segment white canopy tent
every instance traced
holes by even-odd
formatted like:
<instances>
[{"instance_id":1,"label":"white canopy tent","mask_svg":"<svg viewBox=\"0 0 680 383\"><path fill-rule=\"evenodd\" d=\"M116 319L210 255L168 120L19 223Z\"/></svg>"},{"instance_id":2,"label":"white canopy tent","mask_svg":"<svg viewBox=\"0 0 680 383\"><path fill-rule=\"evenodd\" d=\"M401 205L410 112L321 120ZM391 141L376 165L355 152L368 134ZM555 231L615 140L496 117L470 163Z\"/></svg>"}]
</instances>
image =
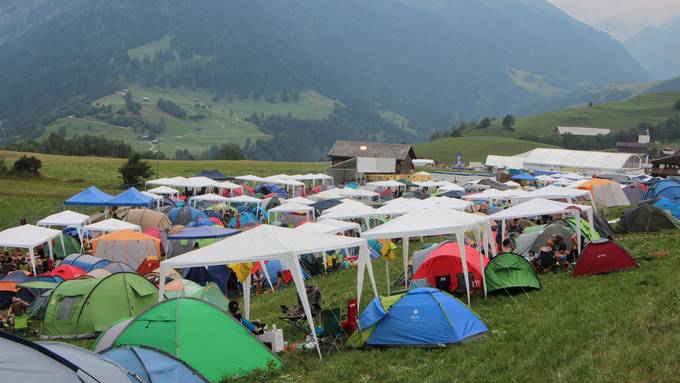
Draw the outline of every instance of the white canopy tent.
<instances>
[{"instance_id":1,"label":"white canopy tent","mask_svg":"<svg viewBox=\"0 0 680 383\"><path fill-rule=\"evenodd\" d=\"M242 189L242 186L231 182L229 181L222 181L224 182L220 182L218 187L217 187L220 191L225 190L229 190L231 196L233 196L233 191L235 190Z\"/></svg>"},{"instance_id":2,"label":"white canopy tent","mask_svg":"<svg viewBox=\"0 0 680 383\"><path fill-rule=\"evenodd\" d=\"M87 231L92 231L102 233L102 234L107 233L115 232L124 230L128 230L141 232L141 227L135 224L130 223L117 219L112 218L84 226L83 229Z\"/></svg>"},{"instance_id":3,"label":"white canopy tent","mask_svg":"<svg viewBox=\"0 0 680 383\"><path fill-rule=\"evenodd\" d=\"M161 186L148 190L149 193L166 196L172 197L176 197L179 196L179 191L173 188L166 186Z\"/></svg>"},{"instance_id":4,"label":"white canopy tent","mask_svg":"<svg viewBox=\"0 0 680 383\"><path fill-rule=\"evenodd\" d=\"M256 183L260 183L267 182L264 178L253 175L245 175L241 176L238 176L234 178L237 180L247 182Z\"/></svg>"},{"instance_id":5,"label":"white canopy tent","mask_svg":"<svg viewBox=\"0 0 680 383\"><path fill-rule=\"evenodd\" d=\"M159 178L159 179L149 180L145 182L145 185L160 185L160 186L164 185L168 185L169 178Z\"/></svg>"},{"instance_id":6,"label":"white canopy tent","mask_svg":"<svg viewBox=\"0 0 680 383\"><path fill-rule=\"evenodd\" d=\"M240 195L242 196L230 197L226 198L226 201L229 205L233 203L254 204L259 208L261 208L262 200L259 199L255 197L244 195Z\"/></svg>"},{"instance_id":7,"label":"white canopy tent","mask_svg":"<svg viewBox=\"0 0 680 383\"><path fill-rule=\"evenodd\" d=\"M62 249L65 253L65 247L61 231L43 227L28 224L15 227L0 232L0 247L9 248L7 247L27 249L32 266L33 274L37 275L34 252L36 247L47 242L50 259L54 259L53 252L52 240L58 237L60 237Z\"/></svg>"},{"instance_id":8,"label":"white canopy tent","mask_svg":"<svg viewBox=\"0 0 680 383\"><path fill-rule=\"evenodd\" d=\"M210 193L206 194L194 196L189 199L189 205L196 207L197 202L203 202L216 203L214 204L227 202L230 199L228 198L217 194Z\"/></svg>"},{"instance_id":9,"label":"white canopy tent","mask_svg":"<svg viewBox=\"0 0 680 383\"><path fill-rule=\"evenodd\" d=\"M400 216L408 213L414 211L421 209L407 203L395 203L393 204L388 204L384 205L379 208L375 209L375 213L386 216Z\"/></svg>"},{"instance_id":10,"label":"white canopy tent","mask_svg":"<svg viewBox=\"0 0 680 383\"><path fill-rule=\"evenodd\" d=\"M153 199L154 203L156 206L157 210L161 209L160 208L160 205L163 198L163 196L151 192L145 191L141 191L142 194Z\"/></svg>"},{"instance_id":11,"label":"white canopy tent","mask_svg":"<svg viewBox=\"0 0 680 383\"><path fill-rule=\"evenodd\" d=\"M319 220L329 219L330 218L339 220L358 219L364 219L366 222L369 217L382 215L375 209L357 202L352 203L348 202L344 202L342 203L324 211L324 213L319 218Z\"/></svg>"},{"instance_id":12,"label":"white canopy tent","mask_svg":"<svg viewBox=\"0 0 680 383\"><path fill-rule=\"evenodd\" d=\"M276 217L280 213L305 213L307 220L312 220L314 208L310 206L296 203L286 203L273 208L268 211L269 215L269 220L271 223L272 212Z\"/></svg>"},{"instance_id":13,"label":"white canopy tent","mask_svg":"<svg viewBox=\"0 0 680 383\"><path fill-rule=\"evenodd\" d=\"M75 227L81 244L81 253L83 250L83 226L90 222L90 217L86 215L68 210L67 210L54 214L44 218L37 222L37 226L50 228L55 227L60 227L64 228L71 227Z\"/></svg>"},{"instance_id":14,"label":"white canopy tent","mask_svg":"<svg viewBox=\"0 0 680 383\"><path fill-rule=\"evenodd\" d=\"M458 184L448 183L450 184L443 185L438 188L438 191L441 191L446 192L451 191L464 192L465 190L462 186L456 185Z\"/></svg>"},{"instance_id":15,"label":"white canopy tent","mask_svg":"<svg viewBox=\"0 0 680 383\"><path fill-rule=\"evenodd\" d=\"M488 221L485 217L447 209L425 209L412 212L389 221L377 227L362 233L362 238L369 239L389 239L402 238L405 285L408 289L408 275L409 241L411 237L449 235L454 234L459 247L462 261L463 274L468 276L467 259L465 252L465 232L472 231L475 236L477 243L481 244L482 249L490 249L495 256L495 247L491 243L491 228ZM465 277L468 305L470 304L470 291L469 280ZM483 260L480 256L480 266L483 271ZM484 277L482 286L486 286ZM484 231L483 239L480 228Z\"/></svg>"},{"instance_id":16,"label":"white canopy tent","mask_svg":"<svg viewBox=\"0 0 680 383\"><path fill-rule=\"evenodd\" d=\"M487 189L482 192L463 196L462 198L466 200L480 200L484 201L503 200L508 201L514 198L520 197L526 194L527 192L521 189L498 190L493 188L491 189Z\"/></svg>"},{"instance_id":17,"label":"white canopy tent","mask_svg":"<svg viewBox=\"0 0 680 383\"><path fill-rule=\"evenodd\" d=\"M524 193L523 195L512 197L512 202L523 201L539 198L551 200L563 199L571 203L572 199L583 197L590 197L590 192L587 190L575 189L549 185L545 187L529 192Z\"/></svg>"},{"instance_id":18,"label":"white canopy tent","mask_svg":"<svg viewBox=\"0 0 680 383\"><path fill-rule=\"evenodd\" d=\"M385 188L395 189L404 188L406 187L406 185L397 181L393 180L386 180L382 181L377 181L366 183L366 186L368 186L376 188L380 187Z\"/></svg>"},{"instance_id":19,"label":"white canopy tent","mask_svg":"<svg viewBox=\"0 0 680 383\"><path fill-rule=\"evenodd\" d=\"M267 260L280 260L284 266L290 270L312 334L321 359L321 354L316 337L315 327L306 293L299 257L304 254L308 254L359 247L359 253L357 283L357 305L359 305L363 288L364 272L368 272L374 295L378 295L370 259L367 241L361 238L348 237L313 233L267 225L261 225L242 233L215 243L161 262L159 273L160 280L159 293L159 301L164 300L165 284L165 278L170 268L185 268L201 266L224 265L249 262L259 262ZM249 319L250 309L250 294L244 294L244 316ZM244 291L250 291L250 278L246 278L244 285Z\"/></svg>"},{"instance_id":20,"label":"white canopy tent","mask_svg":"<svg viewBox=\"0 0 680 383\"><path fill-rule=\"evenodd\" d=\"M374 197L378 197L379 195L378 193L364 189L354 189L347 187L338 190L338 194L343 197L347 197L363 199L370 199Z\"/></svg>"},{"instance_id":21,"label":"white canopy tent","mask_svg":"<svg viewBox=\"0 0 680 383\"><path fill-rule=\"evenodd\" d=\"M313 195L311 197L318 201L332 199L339 199L345 197L339 193L341 189L337 188L332 188Z\"/></svg>"},{"instance_id":22,"label":"white canopy tent","mask_svg":"<svg viewBox=\"0 0 680 383\"><path fill-rule=\"evenodd\" d=\"M510 180L503 183L503 184L513 188L517 188L521 187L521 185L514 181Z\"/></svg>"},{"instance_id":23,"label":"white canopy tent","mask_svg":"<svg viewBox=\"0 0 680 383\"><path fill-rule=\"evenodd\" d=\"M349 230L354 230L361 231L360 225L356 223L332 219L327 219L317 222L308 222L301 225L294 229L297 230L314 233L329 234L338 234L343 233Z\"/></svg>"},{"instance_id":24,"label":"white canopy tent","mask_svg":"<svg viewBox=\"0 0 680 383\"><path fill-rule=\"evenodd\" d=\"M487 216L488 220L502 221L502 238L506 239L506 232L507 220L519 218L525 218L536 217L546 215L574 215L576 223L577 247L580 254L581 244L581 239L580 220L581 212L586 212L589 222L590 229L594 231L593 208L590 206L569 204L540 198L536 198L509 208Z\"/></svg>"},{"instance_id":25,"label":"white canopy tent","mask_svg":"<svg viewBox=\"0 0 680 383\"><path fill-rule=\"evenodd\" d=\"M282 204L295 203L305 205L311 205L315 203L317 203L316 202L310 199L303 197L293 197L295 198L286 199L282 199L280 200Z\"/></svg>"}]
</instances>

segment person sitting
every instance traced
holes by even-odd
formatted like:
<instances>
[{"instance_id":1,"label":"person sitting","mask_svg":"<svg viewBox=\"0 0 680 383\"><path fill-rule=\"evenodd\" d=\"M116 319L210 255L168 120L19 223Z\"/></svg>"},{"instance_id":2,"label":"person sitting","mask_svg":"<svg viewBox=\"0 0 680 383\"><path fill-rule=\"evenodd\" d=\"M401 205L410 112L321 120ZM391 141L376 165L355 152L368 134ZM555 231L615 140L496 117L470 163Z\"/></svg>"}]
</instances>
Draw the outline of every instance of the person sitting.
<instances>
[{"instance_id":1,"label":"person sitting","mask_svg":"<svg viewBox=\"0 0 680 383\"><path fill-rule=\"evenodd\" d=\"M567 246L563 237L558 234L553 237L555 256L556 260L562 263L567 263L567 257L568 255Z\"/></svg>"},{"instance_id":2,"label":"person sitting","mask_svg":"<svg viewBox=\"0 0 680 383\"><path fill-rule=\"evenodd\" d=\"M20 298L16 297L12 297L10 306L7 313L7 319L8 329L13 332L15 325L16 321L16 317L22 316L26 314L26 310L29 306L29 304Z\"/></svg>"},{"instance_id":3,"label":"person sitting","mask_svg":"<svg viewBox=\"0 0 680 383\"><path fill-rule=\"evenodd\" d=\"M537 265L539 270L544 271L551 270L555 264L555 256L554 245L555 245L553 240L548 240L545 246L540 248L537 257Z\"/></svg>"},{"instance_id":4,"label":"person sitting","mask_svg":"<svg viewBox=\"0 0 680 383\"><path fill-rule=\"evenodd\" d=\"M237 301L229 301L228 308L230 315L238 321L245 327L254 334L257 335L263 334L266 327L265 324L258 321L252 321L252 322L245 318L243 318L239 311L239 305Z\"/></svg>"},{"instance_id":5,"label":"person sitting","mask_svg":"<svg viewBox=\"0 0 680 383\"><path fill-rule=\"evenodd\" d=\"M512 241L509 239L505 239L502 243L502 252L505 253L513 253L515 249L514 248Z\"/></svg>"}]
</instances>

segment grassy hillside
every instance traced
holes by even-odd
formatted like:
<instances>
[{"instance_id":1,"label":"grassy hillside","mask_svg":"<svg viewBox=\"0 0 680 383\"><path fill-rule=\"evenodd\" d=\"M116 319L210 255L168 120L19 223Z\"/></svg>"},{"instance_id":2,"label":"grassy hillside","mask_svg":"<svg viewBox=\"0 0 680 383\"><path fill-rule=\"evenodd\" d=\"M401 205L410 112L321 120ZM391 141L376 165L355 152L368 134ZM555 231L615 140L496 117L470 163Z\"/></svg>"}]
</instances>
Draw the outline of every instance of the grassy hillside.
<instances>
[{"instance_id":1,"label":"grassy hillside","mask_svg":"<svg viewBox=\"0 0 680 383\"><path fill-rule=\"evenodd\" d=\"M110 193L119 193L118 168L125 160L93 157L73 157L38 154L32 154L43 162L42 176L38 178L0 178L0 228L17 224L20 218L25 217L32 221L42 218L61 209L63 200L90 185L94 185ZM321 163L265 162L263 161L160 161L160 177L191 176L202 170L209 169L217 169L225 174L238 175L248 174L267 175L282 173L296 174L321 171L326 165ZM9 167L14 160L25 154L0 150L0 156ZM156 168L156 162L152 161L153 167Z\"/></svg>"},{"instance_id":2,"label":"grassy hillside","mask_svg":"<svg viewBox=\"0 0 680 383\"><path fill-rule=\"evenodd\" d=\"M462 152L463 162L476 161L484 161L489 154L502 155L513 155L528 151L537 147L551 147L553 146L524 140L502 137L458 137L454 138L448 137L442 139L415 144L414 149L418 157L422 158L435 159L445 163L452 163L456 161L456 154L458 151Z\"/></svg>"},{"instance_id":3,"label":"grassy hillside","mask_svg":"<svg viewBox=\"0 0 680 383\"><path fill-rule=\"evenodd\" d=\"M500 119L496 119L488 129L476 129L468 131L464 135L473 136L518 137L525 135L545 135L552 134L557 126L575 126L601 128L607 128L617 130L625 130L634 128L644 122L655 124L663 121L679 111L673 109L673 104L680 99L680 92L668 92L664 93L644 94L622 101L602 104L589 107L570 108L555 112L551 112L517 119L514 132L502 129L500 123Z\"/></svg>"},{"instance_id":4,"label":"grassy hillside","mask_svg":"<svg viewBox=\"0 0 680 383\"><path fill-rule=\"evenodd\" d=\"M299 101L270 103L264 100L240 100L236 97L226 100L213 101L214 94L208 92L183 88L150 88L131 85L130 89L134 100L142 104L141 117L146 121L158 124L162 116L168 128L161 136L161 151L173 158L176 151L186 149L195 154L199 154L208 149L211 145L231 142L243 145L248 138L252 140L269 138L262 132L254 124L243 120L254 113L291 115L305 119L321 119L326 117L333 111L334 101L312 91L301 92ZM69 137L76 134L105 135L109 138L123 140L132 145L135 150L142 151L151 149L153 145L129 128L111 125L87 116L81 119L71 116L56 120L48 126L43 137L64 127ZM199 113L205 115L205 119L197 121L176 118L162 111L156 105L156 101L161 97L174 102L186 110L188 117ZM125 108L125 101L120 95L114 94L95 101L95 103L113 105L114 110ZM195 105L203 104L205 108Z\"/></svg>"}]
</instances>

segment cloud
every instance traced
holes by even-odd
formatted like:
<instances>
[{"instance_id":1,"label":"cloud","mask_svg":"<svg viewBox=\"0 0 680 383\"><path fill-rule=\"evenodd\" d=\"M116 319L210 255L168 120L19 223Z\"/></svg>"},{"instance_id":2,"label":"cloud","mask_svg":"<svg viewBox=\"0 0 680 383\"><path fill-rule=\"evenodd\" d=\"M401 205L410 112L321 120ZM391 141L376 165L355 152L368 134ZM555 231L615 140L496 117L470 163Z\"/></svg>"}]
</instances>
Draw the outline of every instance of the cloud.
<instances>
[{"instance_id":1,"label":"cloud","mask_svg":"<svg viewBox=\"0 0 680 383\"><path fill-rule=\"evenodd\" d=\"M675 16L680 15L680 0L548 0L577 19L609 33L614 37L620 40L625 40L647 26L660 26Z\"/></svg>"}]
</instances>

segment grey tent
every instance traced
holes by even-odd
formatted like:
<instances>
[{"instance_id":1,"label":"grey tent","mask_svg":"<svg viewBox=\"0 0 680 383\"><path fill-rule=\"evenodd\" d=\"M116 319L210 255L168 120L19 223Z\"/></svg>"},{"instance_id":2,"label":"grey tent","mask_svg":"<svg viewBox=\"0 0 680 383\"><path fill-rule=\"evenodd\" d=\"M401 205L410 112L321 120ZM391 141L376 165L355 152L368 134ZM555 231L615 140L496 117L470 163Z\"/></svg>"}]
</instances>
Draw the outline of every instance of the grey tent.
<instances>
[{"instance_id":1,"label":"grey tent","mask_svg":"<svg viewBox=\"0 0 680 383\"><path fill-rule=\"evenodd\" d=\"M73 358L76 352L68 354L64 352L56 352L45 346L2 331L0 331L0 349L2 353L0 360L0 370L3 382L39 382L62 383L113 383L128 382L141 383L138 379L115 364L97 356L102 362L96 365L86 361L82 358ZM101 375L105 368L108 375ZM84 353L92 353L81 348ZM103 367L105 363L108 367Z\"/></svg>"},{"instance_id":2,"label":"grey tent","mask_svg":"<svg viewBox=\"0 0 680 383\"><path fill-rule=\"evenodd\" d=\"M111 273L115 273L126 272L136 273L136 270L130 266L125 263L121 262L112 262L110 263L104 267L102 269L107 271Z\"/></svg>"},{"instance_id":3,"label":"grey tent","mask_svg":"<svg viewBox=\"0 0 680 383\"><path fill-rule=\"evenodd\" d=\"M610 207L623 206L627 206L631 204L620 185L616 183L608 183L610 184L594 185L592 190L592 194L594 197L594 201L597 206L609 208Z\"/></svg>"},{"instance_id":4,"label":"grey tent","mask_svg":"<svg viewBox=\"0 0 680 383\"><path fill-rule=\"evenodd\" d=\"M641 204L640 206L625 210L623 215L615 227L615 231L618 233L647 232L665 230L671 230L680 228L680 222L676 219L668 212L658 207L651 204Z\"/></svg>"},{"instance_id":5,"label":"grey tent","mask_svg":"<svg viewBox=\"0 0 680 383\"><path fill-rule=\"evenodd\" d=\"M565 220L558 220L541 228L539 227L535 227L531 230L520 235L515 241L515 253L524 256L528 256L529 252L532 251L537 255L540 248L546 245L547 241L558 235L562 236L567 247L567 251L571 251L572 246L572 242L570 239L574 231Z\"/></svg>"},{"instance_id":6,"label":"grey tent","mask_svg":"<svg viewBox=\"0 0 680 383\"><path fill-rule=\"evenodd\" d=\"M138 383L143 382L137 376L124 369L117 364L107 359L100 355L86 349L66 343L54 342L36 342L40 345L67 360L75 364L82 370L86 371L88 375L94 377L97 382L106 383L118 383L131 382Z\"/></svg>"},{"instance_id":7,"label":"grey tent","mask_svg":"<svg viewBox=\"0 0 680 383\"><path fill-rule=\"evenodd\" d=\"M632 183L626 186L623 190L631 205L638 205L639 201L643 199L647 187L637 182L636 183Z\"/></svg>"}]
</instances>

